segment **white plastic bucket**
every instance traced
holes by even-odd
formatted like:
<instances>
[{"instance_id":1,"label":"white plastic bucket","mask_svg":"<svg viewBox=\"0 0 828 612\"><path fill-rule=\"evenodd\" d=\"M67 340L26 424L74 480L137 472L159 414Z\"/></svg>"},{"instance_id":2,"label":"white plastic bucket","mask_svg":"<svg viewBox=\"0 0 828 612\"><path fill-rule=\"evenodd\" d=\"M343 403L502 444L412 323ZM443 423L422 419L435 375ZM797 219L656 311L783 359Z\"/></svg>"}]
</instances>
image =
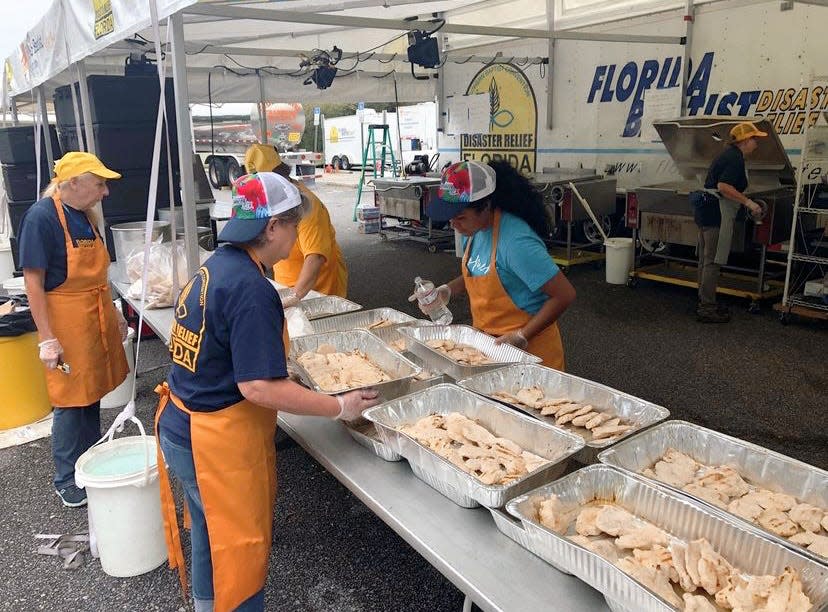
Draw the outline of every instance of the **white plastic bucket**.
<instances>
[{"instance_id":1,"label":"white plastic bucket","mask_svg":"<svg viewBox=\"0 0 828 612\"><path fill-rule=\"evenodd\" d=\"M15 268L11 248L5 245L0 246L0 279L5 279L10 277L13 275Z\"/></svg>"},{"instance_id":2,"label":"white plastic bucket","mask_svg":"<svg viewBox=\"0 0 828 612\"><path fill-rule=\"evenodd\" d=\"M125 380L117 387L101 399L101 409L121 408L126 405L132 397L132 387L135 376L135 359L133 346L135 335L134 329L129 328L127 339L124 341L123 346L129 368L129 372Z\"/></svg>"},{"instance_id":3,"label":"white plastic bucket","mask_svg":"<svg viewBox=\"0 0 828 612\"><path fill-rule=\"evenodd\" d=\"M133 417L141 430L141 436L131 436L107 441L89 448L76 462L75 477L77 486L87 489L90 539L95 539L103 571L113 577L127 577L139 575L157 568L168 559L161 509L155 437L146 436L139 420Z\"/></svg>"},{"instance_id":4,"label":"white plastic bucket","mask_svg":"<svg viewBox=\"0 0 828 612\"><path fill-rule=\"evenodd\" d=\"M633 264L634 250L632 238L608 238L604 243L606 251L606 282L611 284L624 285L628 280Z\"/></svg>"}]
</instances>

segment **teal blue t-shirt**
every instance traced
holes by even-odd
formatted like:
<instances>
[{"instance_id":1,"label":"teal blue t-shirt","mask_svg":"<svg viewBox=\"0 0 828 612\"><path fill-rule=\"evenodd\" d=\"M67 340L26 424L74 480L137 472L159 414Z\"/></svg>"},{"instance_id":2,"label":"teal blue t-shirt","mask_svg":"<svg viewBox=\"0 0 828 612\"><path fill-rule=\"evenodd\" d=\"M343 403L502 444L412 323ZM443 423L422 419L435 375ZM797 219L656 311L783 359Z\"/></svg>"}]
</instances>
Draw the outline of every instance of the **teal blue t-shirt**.
<instances>
[{"instance_id":1,"label":"teal blue t-shirt","mask_svg":"<svg viewBox=\"0 0 828 612\"><path fill-rule=\"evenodd\" d=\"M559 269L549 254L543 242L524 220L509 213L502 213L496 259L496 270L502 285L516 306L532 315L536 314L549 297L539 289L558 273ZM480 276L489 272L492 244L492 228L476 232L473 237L467 268L470 276ZM464 250L469 239L463 236L462 245Z\"/></svg>"}]
</instances>

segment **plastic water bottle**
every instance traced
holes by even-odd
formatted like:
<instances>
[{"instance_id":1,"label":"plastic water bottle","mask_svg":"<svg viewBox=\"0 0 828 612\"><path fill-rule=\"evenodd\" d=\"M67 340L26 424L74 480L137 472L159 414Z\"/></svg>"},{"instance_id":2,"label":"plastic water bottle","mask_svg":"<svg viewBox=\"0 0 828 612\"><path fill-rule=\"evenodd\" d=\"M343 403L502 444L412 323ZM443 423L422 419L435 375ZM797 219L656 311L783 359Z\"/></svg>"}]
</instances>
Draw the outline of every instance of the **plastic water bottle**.
<instances>
[{"instance_id":1,"label":"plastic water bottle","mask_svg":"<svg viewBox=\"0 0 828 612\"><path fill-rule=\"evenodd\" d=\"M428 313L432 321L438 324L447 325L451 323L453 319L452 314L440 297L434 285L431 281L421 279L421 277L416 277L414 281L415 285L415 295L419 303ZM432 309L428 306L438 300L440 301L440 306Z\"/></svg>"}]
</instances>

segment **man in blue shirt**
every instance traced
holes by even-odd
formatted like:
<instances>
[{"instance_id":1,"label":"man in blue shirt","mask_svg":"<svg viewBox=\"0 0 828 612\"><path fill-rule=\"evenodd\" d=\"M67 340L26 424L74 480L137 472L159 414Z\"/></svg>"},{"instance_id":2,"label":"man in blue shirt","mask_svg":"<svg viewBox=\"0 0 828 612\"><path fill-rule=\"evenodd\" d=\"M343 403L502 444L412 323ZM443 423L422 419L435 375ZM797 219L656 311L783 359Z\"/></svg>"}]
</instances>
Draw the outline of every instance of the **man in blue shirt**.
<instances>
[{"instance_id":1,"label":"man in blue shirt","mask_svg":"<svg viewBox=\"0 0 828 612\"><path fill-rule=\"evenodd\" d=\"M698 296L697 319L704 323L722 323L730 321L730 314L717 306L716 291L721 265L725 265L730 250L735 216L740 206L744 206L754 216L761 216L762 210L760 206L744 195L748 185L744 156L754 152L758 146L757 138L767 137L767 133L759 130L753 123L745 122L733 127L730 132L731 141L727 149L714 160L708 171L703 190L690 193L690 202L694 209L695 222L699 228L698 264Z\"/></svg>"},{"instance_id":2,"label":"man in blue shirt","mask_svg":"<svg viewBox=\"0 0 828 612\"><path fill-rule=\"evenodd\" d=\"M299 191L285 178L272 172L242 176L233 186L233 215L218 237L229 244L219 247L182 290L176 302L170 345L173 364L167 383L161 386L156 422L160 450L159 467L171 566L184 573L184 561L177 535L176 515L164 462L182 486L192 521L192 591L196 610L260 611L264 606L263 588L267 573L276 486L274 439L277 411L351 420L376 403L377 392L363 389L335 396L313 392L289 380L287 368L288 339L280 297L263 273L291 253L304 208Z\"/></svg>"}]
</instances>

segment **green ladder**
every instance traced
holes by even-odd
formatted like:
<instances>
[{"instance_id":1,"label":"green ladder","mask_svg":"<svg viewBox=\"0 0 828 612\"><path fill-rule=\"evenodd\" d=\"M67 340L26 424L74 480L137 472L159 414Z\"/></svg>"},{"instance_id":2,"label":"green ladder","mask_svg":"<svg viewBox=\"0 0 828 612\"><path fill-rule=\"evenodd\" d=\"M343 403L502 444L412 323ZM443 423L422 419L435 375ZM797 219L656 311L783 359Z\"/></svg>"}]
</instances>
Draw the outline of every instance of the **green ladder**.
<instances>
[{"instance_id":1,"label":"green ladder","mask_svg":"<svg viewBox=\"0 0 828 612\"><path fill-rule=\"evenodd\" d=\"M373 178L384 177L386 156L390 154L393 177L398 177L397 169L393 146L391 142L389 126L385 124L368 124L368 138L363 152L361 172L353 215L353 220L357 221L357 212L360 202L366 174L366 168L370 164L373 169ZM381 138L377 139L377 132L381 132ZM379 161L379 174L378 166Z\"/></svg>"}]
</instances>

